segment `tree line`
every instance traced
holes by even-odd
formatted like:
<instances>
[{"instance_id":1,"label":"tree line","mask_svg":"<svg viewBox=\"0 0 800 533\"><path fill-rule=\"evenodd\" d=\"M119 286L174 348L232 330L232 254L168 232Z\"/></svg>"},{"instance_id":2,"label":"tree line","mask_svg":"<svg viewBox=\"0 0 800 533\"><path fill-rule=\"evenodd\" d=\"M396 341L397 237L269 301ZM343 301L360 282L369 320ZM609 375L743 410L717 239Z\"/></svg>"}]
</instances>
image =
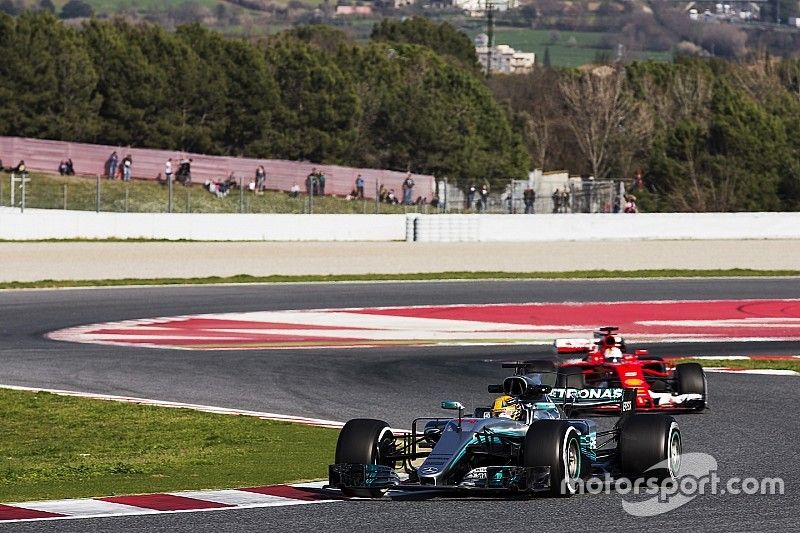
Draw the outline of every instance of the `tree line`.
<instances>
[{"instance_id":1,"label":"tree line","mask_svg":"<svg viewBox=\"0 0 800 533\"><path fill-rule=\"evenodd\" d=\"M638 188L639 207L651 211L800 210L800 59L777 59L764 55L737 62L682 56L671 62L646 62L575 69L538 68L528 75L482 77L469 38L448 25L415 18L377 24L368 43L355 43L340 31L324 26L305 26L258 41L230 39L193 23L170 32L152 24L91 20L77 26L63 24L47 12L25 13L16 18L0 16L0 135L171 149L219 155L277 158L428 173L465 185L482 181L496 190L512 179L524 179L531 166L624 181Z\"/></svg>"},{"instance_id":2,"label":"tree line","mask_svg":"<svg viewBox=\"0 0 800 533\"><path fill-rule=\"evenodd\" d=\"M640 62L621 67L602 66L577 70L539 69L527 76L492 77L489 82L496 96L512 109L515 128L522 133L535 166L550 170L564 168L600 179L622 180L638 189L639 206L650 211L749 211L800 210L800 60L759 57L743 62L681 57L672 62Z\"/></svg>"},{"instance_id":3,"label":"tree line","mask_svg":"<svg viewBox=\"0 0 800 533\"><path fill-rule=\"evenodd\" d=\"M401 35L392 41L379 30L374 41L356 44L339 31L321 25L301 28L258 41L226 38L197 24L181 26L172 32L151 24L134 24L121 20L90 20L78 26L64 24L48 12L26 12L17 17L0 16L0 135L171 149L219 155L277 158L428 173L463 183L481 179L492 183L525 177L530 163L520 135L513 130L507 112L499 105L469 59L440 53ZM431 37L455 39L448 49L472 46L467 37L447 28L430 32Z\"/></svg>"}]
</instances>

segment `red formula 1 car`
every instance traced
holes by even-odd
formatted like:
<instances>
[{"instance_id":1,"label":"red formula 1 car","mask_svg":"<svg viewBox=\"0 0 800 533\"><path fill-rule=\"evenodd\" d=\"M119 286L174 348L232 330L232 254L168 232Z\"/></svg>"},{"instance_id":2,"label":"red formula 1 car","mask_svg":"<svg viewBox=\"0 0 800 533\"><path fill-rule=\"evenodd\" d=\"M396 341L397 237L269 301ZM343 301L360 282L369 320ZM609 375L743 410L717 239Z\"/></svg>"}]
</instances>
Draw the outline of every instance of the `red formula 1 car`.
<instances>
[{"instance_id":1,"label":"red formula 1 car","mask_svg":"<svg viewBox=\"0 0 800 533\"><path fill-rule=\"evenodd\" d=\"M695 363L685 363L672 366L661 358L648 355L647 350L636 350L633 354L627 353L624 339L619 335L617 327L604 327L596 331L593 339L557 339L554 344L555 352L560 355L572 354L581 357L563 360L558 363L558 384L553 393L567 404L574 397L585 401L596 396L599 400L622 395L622 388L637 388L636 411L700 412L707 407L706 379L702 367ZM619 406L600 402L595 406L583 401L580 409L595 412L619 411Z\"/></svg>"}]
</instances>

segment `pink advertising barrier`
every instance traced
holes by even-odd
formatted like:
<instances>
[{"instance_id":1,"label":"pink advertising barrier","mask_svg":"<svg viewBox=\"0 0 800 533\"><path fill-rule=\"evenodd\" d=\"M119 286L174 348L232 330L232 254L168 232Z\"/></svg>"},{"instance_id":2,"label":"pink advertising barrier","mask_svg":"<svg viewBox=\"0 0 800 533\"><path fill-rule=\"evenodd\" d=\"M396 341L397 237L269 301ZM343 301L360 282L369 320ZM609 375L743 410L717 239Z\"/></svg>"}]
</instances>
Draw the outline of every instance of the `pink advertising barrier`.
<instances>
[{"instance_id":1,"label":"pink advertising barrier","mask_svg":"<svg viewBox=\"0 0 800 533\"><path fill-rule=\"evenodd\" d=\"M106 162L113 151L117 152L120 161L129 153L132 158L132 176L137 179L155 180L159 174L164 177L164 165L168 158L173 158L173 173L178 167L178 160L185 156L192 159L192 183L201 185L207 180L221 180L233 172L237 178L242 177L245 184L254 181L257 165L264 165L266 172L266 185L267 189L288 191L295 182L305 193L305 178L315 168L323 170L326 176L325 194L345 196L353 190L356 177L360 172L365 180L365 196L374 198L376 194L376 180L388 189L394 189L397 196L402 197L402 183L406 176L405 172L386 170L366 169L281 160L258 159L215 156L164 150L121 147L12 137L0 137L0 157L5 167L14 167L23 159L30 171L57 173L60 161L72 158L76 174L89 176L104 175ZM430 201L434 190L434 177L429 175L412 174L415 183L414 200L420 195Z\"/></svg>"}]
</instances>

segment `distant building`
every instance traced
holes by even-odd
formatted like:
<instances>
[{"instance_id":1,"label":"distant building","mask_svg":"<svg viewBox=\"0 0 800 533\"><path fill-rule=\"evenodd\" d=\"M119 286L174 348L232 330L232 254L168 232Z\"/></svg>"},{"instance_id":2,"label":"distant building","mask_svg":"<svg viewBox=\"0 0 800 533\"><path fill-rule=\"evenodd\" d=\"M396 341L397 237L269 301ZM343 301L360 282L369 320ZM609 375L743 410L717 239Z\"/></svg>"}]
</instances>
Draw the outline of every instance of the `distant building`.
<instances>
[{"instance_id":1,"label":"distant building","mask_svg":"<svg viewBox=\"0 0 800 533\"><path fill-rule=\"evenodd\" d=\"M476 54L481 65L485 72L490 60L491 62L491 72L495 73L518 74L530 73L533 70L535 62L535 53L518 52L509 46L504 44L488 47L488 37L484 34L480 34L475 39Z\"/></svg>"},{"instance_id":2,"label":"distant building","mask_svg":"<svg viewBox=\"0 0 800 533\"><path fill-rule=\"evenodd\" d=\"M367 5L363 6L337 5L336 8L335 14L344 16L353 15L371 15L373 12L372 6Z\"/></svg>"},{"instance_id":3,"label":"distant building","mask_svg":"<svg viewBox=\"0 0 800 533\"><path fill-rule=\"evenodd\" d=\"M481 17L485 15L488 3L492 5L495 11L502 12L519 7L519 0L452 0L452 5L465 11L469 15L473 17Z\"/></svg>"}]
</instances>

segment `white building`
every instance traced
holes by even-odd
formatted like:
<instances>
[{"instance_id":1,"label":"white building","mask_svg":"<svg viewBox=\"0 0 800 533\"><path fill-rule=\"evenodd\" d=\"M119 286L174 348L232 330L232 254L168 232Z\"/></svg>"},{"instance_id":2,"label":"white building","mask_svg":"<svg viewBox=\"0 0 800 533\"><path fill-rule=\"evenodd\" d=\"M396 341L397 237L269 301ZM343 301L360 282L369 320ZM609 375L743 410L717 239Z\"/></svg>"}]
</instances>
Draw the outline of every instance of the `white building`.
<instances>
[{"instance_id":1,"label":"white building","mask_svg":"<svg viewBox=\"0 0 800 533\"><path fill-rule=\"evenodd\" d=\"M528 73L533 70L535 62L535 53L518 52L509 46L504 44L497 45L490 48L486 44L488 39L482 34L475 38L476 44L476 54L481 65L485 72L489 63L491 60L491 72L495 73L518 74ZM485 38L479 41L481 37Z\"/></svg>"},{"instance_id":2,"label":"white building","mask_svg":"<svg viewBox=\"0 0 800 533\"><path fill-rule=\"evenodd\" d=\"M453 0L453 6L463 10L473 17L481 17L485 15L487 9L487 5L492 5L495 11L502 12L519 7L519 0Z\"/></svg>"}]
</instances>

